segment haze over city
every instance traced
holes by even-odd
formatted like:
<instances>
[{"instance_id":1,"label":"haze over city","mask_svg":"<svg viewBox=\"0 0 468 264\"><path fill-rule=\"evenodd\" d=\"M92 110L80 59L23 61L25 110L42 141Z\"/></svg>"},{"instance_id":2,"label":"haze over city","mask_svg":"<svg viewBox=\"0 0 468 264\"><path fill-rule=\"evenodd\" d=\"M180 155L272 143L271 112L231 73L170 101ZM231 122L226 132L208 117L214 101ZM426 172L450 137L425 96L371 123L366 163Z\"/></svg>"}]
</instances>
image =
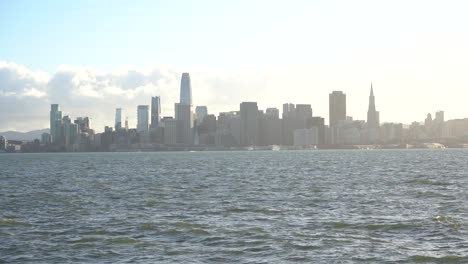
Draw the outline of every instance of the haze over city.
<instances>
[{"instance_id":1,"label":"haze over city","mask_svg":"<svg viewBox=\"0 0 468 264\"><path fill-rule=\"evenodd\" d=\"M234 110L243 101L257 101L261 109L279 107L286 102L311 104L315 114L328 118L328 93L334 90L343 90L348 96L348 114L357 119L365 119L370 82L374 85L381 122L402 122L423 121L427 113L444 109L447 119L466 117L468 54L467 18L464 13L468 3L461 1L438 2L434 1L396 1L381 3L373 1L292 1L287 3L279 1L236 1L225 3L217 1L140 1L132 2L96 1L80 1L69 4L59 1L20 1L10 2L2 1L0 5L1 14L0 43L0 131L11 130L24 131L48 127L48 112L51 102L66 106L66 112L73 116L82 115L91 116L93 125L99 132L106 125L112 125L116 106L125 109L131 127L136 125L136 105L149 104L149 96L160 95L162 104L162 115L174 115L173 103L178 100L180 73L191 72L194 105L207 105L211 113Z\"/></svg>"}]
</instances>

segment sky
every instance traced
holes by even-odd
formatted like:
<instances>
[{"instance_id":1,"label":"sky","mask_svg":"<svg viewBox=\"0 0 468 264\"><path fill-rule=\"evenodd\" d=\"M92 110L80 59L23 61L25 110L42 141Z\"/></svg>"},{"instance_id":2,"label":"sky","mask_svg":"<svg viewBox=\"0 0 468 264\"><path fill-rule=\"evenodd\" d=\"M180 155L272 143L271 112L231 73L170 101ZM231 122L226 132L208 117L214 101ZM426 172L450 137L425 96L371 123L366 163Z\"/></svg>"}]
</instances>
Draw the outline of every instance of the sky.
<instances>
[{"instance_id":1,"label":"sky","mask_svg":"<svg viewBox=\"0 0 468 264\"><path fill-rule=\"evenodd\" d=\"M72 117L89 116L96 131L102 131L105 125L113 126L115 108L122 106L131 126L136 126L136 105L150 104L151 96L161 95L163 116L174 116L174 103L179 100L180 79L182 72L190 72L194 105L207 105L210 113L237 110L241 101L257 101L261 110L271 107L281 108L283 103L311 104L314 115L328 118L328 94L336 89L347 93L347 113L355 119L366 119L370 87L373 83L377 106L382 122L404 122L423 121L428 113L444 110L448 119L468 117L468 28L468 1L395 0L391 1L324 1L300 0L278 1L246 0L226 1L212 0L120 1L114 0L46 1L0 0L0 131L10 130L25 131L48 127L50 103L59 103L64 113Z\"/></svg>"}]
</instances>

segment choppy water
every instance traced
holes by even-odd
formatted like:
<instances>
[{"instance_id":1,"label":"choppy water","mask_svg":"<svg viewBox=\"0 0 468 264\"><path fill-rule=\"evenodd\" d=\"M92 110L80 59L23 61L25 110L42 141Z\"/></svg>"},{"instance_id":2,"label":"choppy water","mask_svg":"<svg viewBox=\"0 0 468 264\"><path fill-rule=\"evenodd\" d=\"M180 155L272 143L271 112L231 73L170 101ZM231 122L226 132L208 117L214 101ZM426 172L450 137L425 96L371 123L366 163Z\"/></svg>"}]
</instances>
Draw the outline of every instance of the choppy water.
<instances>
[{"instance_id":1,"label":"choppy water","mask_svg":"<svg viewBox=\"0 0 468 264\"><path fill-rule=\"evenodd\" d=\"M24 154L0 155L0 262L37 263L95 262L198 263L283 263L288 262L311 263L345 263L352 262L375 263L395 262L410 263L468 263L468 151L459 150L417 151L206 152L186 153L105 153L79 154Z\"/></svg>"}]
</instances>

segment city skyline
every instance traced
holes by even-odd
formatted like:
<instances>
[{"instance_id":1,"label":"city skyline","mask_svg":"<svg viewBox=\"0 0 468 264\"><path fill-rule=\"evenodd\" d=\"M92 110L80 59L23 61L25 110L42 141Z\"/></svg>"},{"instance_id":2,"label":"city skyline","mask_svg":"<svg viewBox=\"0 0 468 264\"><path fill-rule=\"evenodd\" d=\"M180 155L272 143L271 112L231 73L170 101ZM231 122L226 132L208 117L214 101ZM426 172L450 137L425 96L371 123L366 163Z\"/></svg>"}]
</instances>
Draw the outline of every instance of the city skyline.
<instances>
[{"instance_id":1,"label":"city skyline","mask_svg":"<svg viewBox=\"0 0 468 264\"><path fill-rule=\"evenodd\" d=\"M50 132L41 134L41 139L25 142L2 137L1 152L70 152L93 151L125 151L198 150L233 150L248 149L277 150L281 148L290 149L307 149L362 148L366 149L383 148L432 148L463 147L468 138L468 118L455 120L445 120L445 114L442 110L435 113L435 118L428 112L424 123L414 122L406 128L402 123L380 123L380 113L377 109L373 86L371 82L366 121L355 119L347 114L347 95L341 91L332 91L329 95L329 120L328 125L323 117L314 114L311 104L284 103L281 119L278 108L259 109L257 102L242 101L238 108L216 114L210 114L207 106L197 106L194 111L192 104L192 89L189 72L183 72L180 79L180 98L174 104L174 116L161 116L160 107L161 103L160 96L151 96L151 105L137 105L137 128L129 127L127 117L122 127L122 108L116 108L114 127L105 125L103 133L96 132L90 123L90 118L86 116L76 118L63 114L59 104L50 104Z\"/></svg>"},{"instance_id":2,"label":"city skyline","mask_svg":"<svg viewBox=\"0 0 468 264\"><path fill-rule=\"evenodd\" d=\"M152 89L149 89L140 95L141 99L138 101L142 103L133 106L129 103L135 101L131 99L122 104L119 105L115 104L108 107L113 107L114 112L106 110L104 111L106 118L99 118L102 114L93 115L92 112L86 112L87 105L78 105L71 103L71 106L77 107L79 109L83 109L86 111L81 111L82 115L90 116L92 120L97 132L103 132L105 126L111 126L116 124L111 121L115 119L115 109L120 109L122 120L125 116L125 121L129 121L130 127L137 127L138 121L137 111L134 111L137 105L145 105L152 109L150 106L154 103L159 107L157 115L160 119L165 116L176 116L176 108L174 107L174 103L179 101L186 100L192 101L192 93L190 75L188 78L188 82L190 89L186 90L183 97L183 85L181 85L187 81L183 81L184 75L189 73L184 73L181 78L174 77L172 81L179 82L176 92L166 86L164 91L169 95L168 98L173 98L174 102L169 102L160 99L165 98L164 94L154 94ZM232 111L238 104L244 101L254 101L259 105L259 109L267 109L272 107L280 109L285 102L280 103L280 105L271 105L261 100L257 101L253 100L241 100L237 103L229 104L219 107L216 103L214 107L208 104L212 113L220 114L219 113ZM351 102L354 107L350 107L349 99L346 99L346 91L334 91L337 92L342 92L345 94L346 108L345 116L351 116L355 119L360 120L368 120L369 116L369 109L365 109L361 106L358 107ZM422 110L418 111L424 114L422 116L411 121L409 118L403 119L406 121L396 120L391 120L387 119L379 123L402 123L406 125L409 125L414 122L424 122L424 117L428 113L434 113L438 111L444 111L443 107L436 109L431 109L427 111ZM323 100L318 100L319 93L313 97L316 102L322 102L316 105L322 105L325 101L327 110L315 110L317 107L312 103L302 100L300 102L312 105L315 114L323 117L327 120L325 124L329 124L330 116L330 110L327 101ZM31 97L32 100L44 97L44 95L33 87L31 88L25 88L24 93L18 97ZM25 131L25 132L37 129L48 127L48 123L42 121L42 127L30 127L30 129L0 129L4 131L10 130L13 131ZM123 91L114 91L109 94L113 95L122 96L122 98L126 98L129 96ZM464 118L464 116L459 116L452 118L454 116L445 110L445 116L451 119ZM192 102L192 112L198 106L203 106L207 104L200 104ZM148 126L151 126L152 116L156 114L152 112L148 113L149 119ZM66 115L76 116L74 112L68 110L63 114ZM23 73L27 70L19 65L19 68ZM349 108L352 108L357 114L350 113ZM373 83L370 81L371 91L373 94ZM377 113L377 119L380 120L379 114L380 110ZM356 101L356 96L350 95ZM384 116L390 115L386 111ZM32 87L29 83L26 87ZM93 93L93 91L85 91L85 92ZM386 100L380 100L381 104ZM145 86L141 88L145 91ZM158 102L153 102L153 100L158 100ZM367 94L369 91L367 86L367 88ZM222 93L222 89L218 90ZM27 122L28 124L35 122ZM122 107L123 104L127 107ZM203 88L203 86L196 88ZM222 109L218 111L215 109ZM176 74L174 71L172 74ZM30 75L34 77L34 74ZM379 89L379 93L382 93ZM217 95L211 95L215 97ZM59 99L58 101L64 101ZM101 109L100 112L104 112ZM123 119L121 124L123 125ZM201 100L203 101L203 96ZM146 98L146 100L142 99ZM123 111L124 116L122 114ZM98 122L94 121L98 120Z\"/></svg>"}]
</instances>

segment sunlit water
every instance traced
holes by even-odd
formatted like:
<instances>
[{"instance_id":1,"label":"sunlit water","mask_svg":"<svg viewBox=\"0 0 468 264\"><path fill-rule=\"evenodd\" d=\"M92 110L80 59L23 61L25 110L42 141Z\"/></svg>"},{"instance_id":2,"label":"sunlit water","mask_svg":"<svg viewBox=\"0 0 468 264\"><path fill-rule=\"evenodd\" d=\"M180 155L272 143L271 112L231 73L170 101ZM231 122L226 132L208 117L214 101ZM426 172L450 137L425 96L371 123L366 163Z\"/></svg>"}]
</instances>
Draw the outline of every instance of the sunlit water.
<instances>
[{"instance_id":1,"label":"sunlit water","mask_svg":"<svg viewBox=\"0 0 468 264\"><path fill-rule=\"evenodd\" d=\"M0 262L37 263L95 262L184 263L282 263L286 262L313 263L342 263L355 262L372 263L397 262L468 263L468 151L459 150L417 151L399 151L220 152L138 153L24 154L0 154Z\"/></svg>"}]
</instances>

